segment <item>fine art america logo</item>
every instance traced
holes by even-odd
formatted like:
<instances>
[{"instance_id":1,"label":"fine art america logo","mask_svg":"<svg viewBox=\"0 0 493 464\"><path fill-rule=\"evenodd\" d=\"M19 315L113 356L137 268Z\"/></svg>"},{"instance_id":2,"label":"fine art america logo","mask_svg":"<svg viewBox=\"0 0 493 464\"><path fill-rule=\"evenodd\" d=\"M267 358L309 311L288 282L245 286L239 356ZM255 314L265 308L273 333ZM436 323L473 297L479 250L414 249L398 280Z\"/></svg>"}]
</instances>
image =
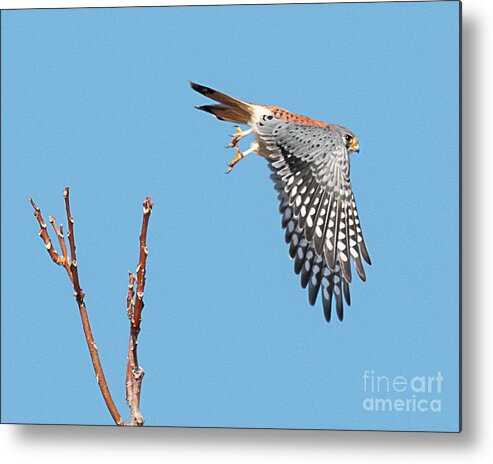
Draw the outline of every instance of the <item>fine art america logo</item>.
<instances>
[{"instance_id":1,"label":"fine art america logo","mask_svg":"<svg viewBox=\"0 0 493 464\"><path fill-rule=\"evenodd\" d=\"M365 370L363 373L363 387L365 395L362 405L364 410L371 412L390 412L421 413L440 413L442 410L442 400L443 378L442 374L439 370L436 375L396 376L379 375L374 370Z\"/></svg>"}]
</instances>

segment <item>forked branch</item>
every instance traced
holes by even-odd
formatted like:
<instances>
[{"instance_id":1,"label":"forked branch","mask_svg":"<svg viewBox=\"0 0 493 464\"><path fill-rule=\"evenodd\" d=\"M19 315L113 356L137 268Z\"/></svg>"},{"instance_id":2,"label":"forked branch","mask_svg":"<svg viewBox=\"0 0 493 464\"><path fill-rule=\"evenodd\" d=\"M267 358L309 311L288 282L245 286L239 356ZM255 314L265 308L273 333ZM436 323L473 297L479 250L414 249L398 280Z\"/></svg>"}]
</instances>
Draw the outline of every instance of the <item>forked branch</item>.
<instances>
[{"instance_id":1,"label":"forked branch","mask_svg":"<svg viewBox=\"0 0 493 464\"><path fill-rule=\"evenodd\" d=\"M97 349L89 322L83 291L79 280L74 231L74 221L71 214L69 192L70 188L66 187L63 193L68 224L67 240L69 246L67 250L62 224L58 225L54 217L50 216L49 220L52 225L60 246L61 254L56 251L49 235L46 224L39 208L31 198L30 202L34 209L34 215L40 226L39 235L43 241L49 255L54 263L64 267L72 284L80 315L86 340L99 387L107 407L115 423L120 426L127 425L121 416L113 400L106 381ZM137 340L140 329L141 313L144 306L143 300L145 281L146 260L148 252L146 242L148 224L153 204L148 196L144 202L144 210L142 228L140 238L140 250L136 276L130 273L130 279L127 297L127 311L130 321L130 337L128 354L126 383L127 399L131 413L130 425L143 425L144 420L140 411L140 397L142 380L144 373L137 360ZM134 285L137 281L137 297L134 302Z\"/></svg>"}]
</instances>

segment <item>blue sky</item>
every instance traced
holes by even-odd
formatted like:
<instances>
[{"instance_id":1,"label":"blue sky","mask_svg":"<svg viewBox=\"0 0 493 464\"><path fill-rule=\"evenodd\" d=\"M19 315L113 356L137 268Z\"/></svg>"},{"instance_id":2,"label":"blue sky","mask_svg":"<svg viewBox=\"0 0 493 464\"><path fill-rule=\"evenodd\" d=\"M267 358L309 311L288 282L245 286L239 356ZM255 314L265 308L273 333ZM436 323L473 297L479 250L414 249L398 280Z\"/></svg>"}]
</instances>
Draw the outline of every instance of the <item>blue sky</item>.
<instances>
[{"instance_id":1,"label":"blue sky","mask_svg":"<svg viewBox=\"0 0 493 464\"><path fill-rule=\"evenodd\" d=\"M53 213L63 223L63 186L71 185L81 279L94 332L110 387L125 416L124 382L128 327L125 310L127 270L136 268L142 199L148 194L156 201L149 232L148 276L140 346L140 361L146 371L141 406L148 425L427 430L457 430L458 414L458 2L425 3L49 10L2 12L2 420L12 422L111 424L94 378L71 289L63 270L53 265L44 250L28 199L33 196L46 216ZM292 269L280 225L277 198L264 160L250 155L228 176L223 175L234 152L224 149L233 127L192 109L206 100L189 89L190 79L250 101L276 105L350 128L359 136L361 154L352 157L351 177L366 240L373 261L366 284L354 280L351 305L343 323L325 324L320 304L312 308ZM442 413L372 413L364 410L363 374L367 369L388 378L443 375Z\"/></svg>"}]
</instances>

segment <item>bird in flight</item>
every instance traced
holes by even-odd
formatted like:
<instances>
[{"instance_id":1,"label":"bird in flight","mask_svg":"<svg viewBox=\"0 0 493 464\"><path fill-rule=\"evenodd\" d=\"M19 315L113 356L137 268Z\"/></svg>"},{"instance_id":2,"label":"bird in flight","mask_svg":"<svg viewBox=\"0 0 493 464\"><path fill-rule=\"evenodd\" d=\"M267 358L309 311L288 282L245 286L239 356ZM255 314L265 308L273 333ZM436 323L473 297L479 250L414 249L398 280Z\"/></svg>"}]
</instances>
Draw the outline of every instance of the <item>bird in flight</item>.
<instances>
[{"instance_id":1,"label":"bird in flight","mask_svg":"<svg viewBox=\"0 0 493 464\"><path fill-rule=\"evenodd\" d=\"M294 260L294 271L301 276L301 286L308 289L310 305L315 305L319 292L321 296L325 319L329 322L331 318L332 304L334 299L338 320L343 320L343 298L350 306L351 259L361 281L367 280L362 260L372 264L365 243L350 181L350 153L359 152L358 139L353 132L340 125L331 124L290 112L280 107L249 103L204 86L191 82L191 88L218 103L195 107L200 110L210 113L220 120L251 126L243 132L238 125L229 146L235 148L236 156L229 164L228 173L242 158L254 152L267 160L280 204L281 221L290 255ZM256 135L251 145L246 151L241 152L238 146L239 142L250 134Z\"/></svg>"}]
</instances>

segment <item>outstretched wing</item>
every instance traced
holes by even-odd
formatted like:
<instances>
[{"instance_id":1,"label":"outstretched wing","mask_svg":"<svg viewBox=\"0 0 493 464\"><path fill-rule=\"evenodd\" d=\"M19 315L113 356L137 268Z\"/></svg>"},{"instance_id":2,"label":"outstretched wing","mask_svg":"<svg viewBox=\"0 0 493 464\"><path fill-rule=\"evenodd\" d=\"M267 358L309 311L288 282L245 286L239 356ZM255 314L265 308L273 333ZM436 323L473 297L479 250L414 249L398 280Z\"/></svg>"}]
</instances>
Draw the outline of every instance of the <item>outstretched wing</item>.
<instances>
[{"instance_id":1,"label":"outstretched wing","mask_svg":"<svg viewBox=\"0 0 493 464\"><path fill-rule=\"evenodd\" d=\"M349 156L340 134L327 128L313 127L284 122L269 116L263 116L256 126L256 132L267 154L272 173L271 177L279 194L282 225L286 230L286 242L290 244L290 254L295 262L295 272L301 275L301 283L303 287L309 286L309 300L313 306L321 287L325 318L330 321L332 298L335 298L338 319L343 319L342 293L350 305L351 259L360 278L366 280L362 259L371 264L370 258L364 241L349 177L350 171Z\"/></svg>"}]
</instances>

